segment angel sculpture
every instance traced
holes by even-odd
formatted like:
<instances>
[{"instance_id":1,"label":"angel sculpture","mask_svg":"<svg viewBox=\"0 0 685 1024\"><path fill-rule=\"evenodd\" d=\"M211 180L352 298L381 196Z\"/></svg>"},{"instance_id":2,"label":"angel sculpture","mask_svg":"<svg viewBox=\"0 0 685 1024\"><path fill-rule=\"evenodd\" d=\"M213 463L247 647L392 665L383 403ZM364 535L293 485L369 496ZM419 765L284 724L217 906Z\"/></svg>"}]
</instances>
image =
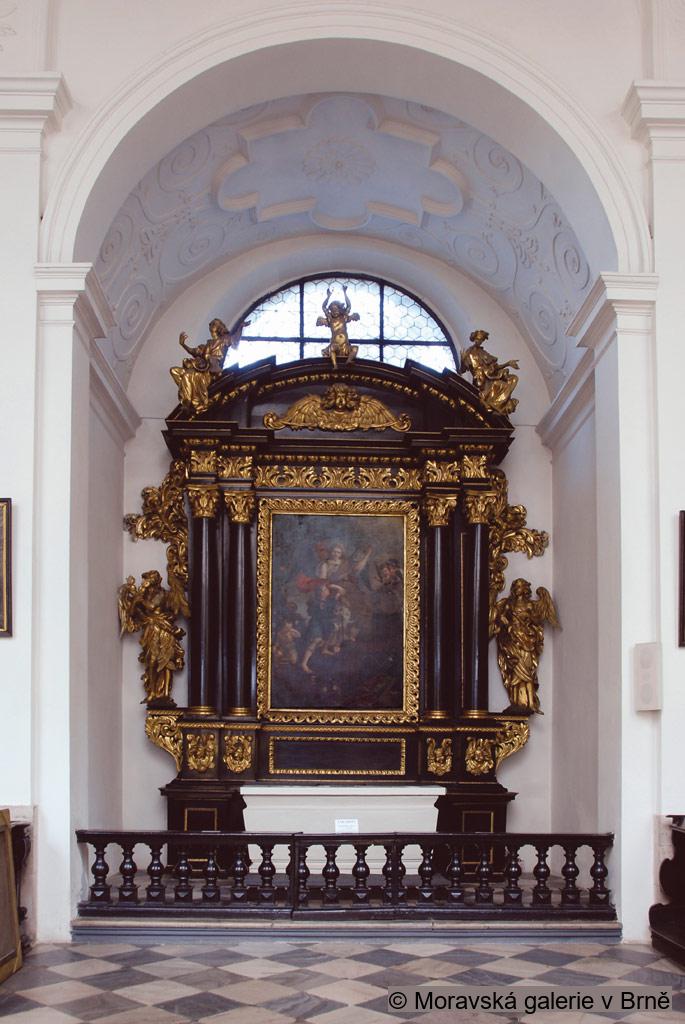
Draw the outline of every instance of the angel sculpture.
<instances>
[{"instance_id":1,"label":"angel sculpture","mask_svg":"<svg viewBox=\"0 0 685 1024\"><path fill-rule=\"evenodd\" d=\"M153 707L176 707L175 701L170 696L173 672L184 667L184 653L180 640L185 634L184 630L174 624L174 613L172 593L164 589L159 572L152 570L143 573L140 587L136 586L134 576L128 576L126 582L119 588L118 601L121 634L140 631L139 642L141 649L138 659L146 668L142 677L146 697L141 702Z\"/></svg>"},{"instance_id":2,"label":"angel sculpture","mask_svg":"<svg viewBox=\"0 0 685 1024\"><path fill-rule=\"evenodd\" d=\"M509 596L501 599L495 604L494 631L497 641L497 660L504 684L509 696L510 704L508 709L530 714L534 712L541 713L538 695L538 669L544 643L544 623L548 622L553 628L560 628L556 608L549 592L543 587L537 587L537 600L531 598L531 584L523 579L516 579L512 584Z\"/></svg>"},{"instance_id":3,"label":"angel sculpture","mask_svg":"<svg viewBox=\"0 0 685 1024\"><path fill-rule=\"evenodd\" d=\"M337 369L337 359L341 359L350 362L356 357L359 347L350 344L347 331L347 324L352 321L360 321L359 313L351 313L351 304L348 298L346 286L343 286L345 305L338 301L329 302L332 288L327 289L326 298L322 305L323 316L317 319L316 326L328 326L331 331L331 343L322 350L322 356L331 358L334 369Z\"/></svg>"},{"instance_id":4,"label":"angel sculpture","mask_svg":"<svg viewBox=\"0 0 685 1024\"><path fill-rule=\"evenodd\" d=\"M208 393L210 384L221 376L228 348L237 348L244 328L250 321L241 322L232 332L228 330L222 320L215 318L209 324L210 337L206 343L194 347L187 345L188 337L184 331L179 335L179 344L189 354L189 358L184 358L180 367L172 367L169 372L177 386L179 400L184 407L190 408L196 413L204 413L209 407L209 397Z\"/></svg>"},{"instance_id":5,"label":"angel sculpture","mask_svg":"<svg viewBox=\"0 0 685 1024\"><path fill-rule=\"evenodd\" d=\"M501 365L495 356L485 350L482 346L489 336L486 330L476 330L470 334L471 347L461 353L460 373L470 371L474 385L478 390L485 405L491 410L508 416L517 408L518 400L511 397L519 378L510 372L509 367L518 369L518 360L510 360Z\"/></svg>"}]
</instances>

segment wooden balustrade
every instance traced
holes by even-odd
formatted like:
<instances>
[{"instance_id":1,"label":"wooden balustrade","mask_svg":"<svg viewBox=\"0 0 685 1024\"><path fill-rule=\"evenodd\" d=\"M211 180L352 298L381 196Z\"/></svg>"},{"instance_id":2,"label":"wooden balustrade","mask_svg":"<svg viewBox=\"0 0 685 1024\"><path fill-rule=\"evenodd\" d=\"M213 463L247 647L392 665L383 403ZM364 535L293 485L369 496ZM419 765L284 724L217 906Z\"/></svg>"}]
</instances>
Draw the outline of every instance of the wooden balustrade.
<instances>
[{"instance_id":1,"label":"wooden balustrade","mask_svg":"<svg viewBox=\"0 0 685 1024\"><path fill-rule=\"evenodd\" d=\"M576 918L614 921L605 856L613 844L612 834L464 833L315 834L192 832L119 832L78 830L77 842L93 848L89 894L79 905L79 916L110 915L122 917L171 915L222 916L316 916L345 913L347 917L435 917L506 920ZM551 850L558 847L563 855L562 885L548 885L551 875L548 859ZM589 847L593 858L585 888L576 859L581 847ZM416 874L406 872L406 848L419 846L422 855ZM450 854L444 876L436 872L433 859L436 848L447 846ZM370 849L376 847L385 852L382 870L374 875L368 862ZM147 886L134 858L142 863L140 847L150 849ZM121 850L118 885L110 883L107 854L117 864ZM353 866L348 874L340 868L340 849L352 854ZM175 863L165 864L163 850L174 850ZM503 859L505 866L503 876L493 872L493 865ZM257 847L262 856L250 860L248 846ZM286 869L279 873L273 859L287 861ZM525 864L531 865L530 881L523 877ZM177 880L175 885L166 884L167 876Z\"/></svg>"}]
</instances>

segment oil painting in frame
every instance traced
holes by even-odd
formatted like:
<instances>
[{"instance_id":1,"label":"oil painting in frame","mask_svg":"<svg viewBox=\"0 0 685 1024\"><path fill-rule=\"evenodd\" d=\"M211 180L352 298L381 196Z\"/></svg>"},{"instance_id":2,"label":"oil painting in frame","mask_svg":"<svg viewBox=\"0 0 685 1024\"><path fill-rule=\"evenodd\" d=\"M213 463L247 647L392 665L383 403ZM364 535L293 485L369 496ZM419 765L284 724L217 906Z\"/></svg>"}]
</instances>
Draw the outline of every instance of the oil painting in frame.
<instances>
[{"instance_id":1,"label":"oil painting in frame","mask_svg":"<svg viewBox=\"0 0 685 1024\"><path fill-rule=\"evenodd\" d=\"M11 574L11 499L4 498L0 500L0 637L12 635Z\"/></svg>"},{"instance_id":2,"label":"oil painting in frame","mask_svg":"<svg viewBox=\"0 0 685 1024\"><path fill-rule=\"evenodd\" d=\"M263 498L259 508L257 568L257 656L259 717L282 722L399 723L418 719L419 663L419 514L416 502L397 500Z\"/></svg>"},{"instance_id":3,"label":"oil painting in frame","mask_svg":"<svg viewBox=\"0 0 685 1024\"><path fill-rule=\"evenodd\" d=\"M22 966L22 955L16 896L11 837L11 823L9 811L3 808L0 812L0 984L10 975Z\"/></svg>"}]
</instances>

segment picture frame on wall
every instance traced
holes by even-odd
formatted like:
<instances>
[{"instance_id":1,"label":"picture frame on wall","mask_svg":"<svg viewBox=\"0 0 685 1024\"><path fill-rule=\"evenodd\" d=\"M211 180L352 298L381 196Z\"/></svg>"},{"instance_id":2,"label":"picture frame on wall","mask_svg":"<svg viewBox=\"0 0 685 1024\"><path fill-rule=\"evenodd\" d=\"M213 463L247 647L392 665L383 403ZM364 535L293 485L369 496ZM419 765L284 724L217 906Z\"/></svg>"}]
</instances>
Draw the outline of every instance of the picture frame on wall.
<instances>
[{"instance_id":1,"label":"picture frame on wall","mask_svg":"<svg viewBox=\"0 0 685 1024\"><path fill-rule=\"evenodd\" d=\"M12 600L11 577L11 558L12 554L11 537L11 518L12 512L11 499L3 497L0 501L0 637L7 637L12 635Z\"/></svg>"}]
</instances>

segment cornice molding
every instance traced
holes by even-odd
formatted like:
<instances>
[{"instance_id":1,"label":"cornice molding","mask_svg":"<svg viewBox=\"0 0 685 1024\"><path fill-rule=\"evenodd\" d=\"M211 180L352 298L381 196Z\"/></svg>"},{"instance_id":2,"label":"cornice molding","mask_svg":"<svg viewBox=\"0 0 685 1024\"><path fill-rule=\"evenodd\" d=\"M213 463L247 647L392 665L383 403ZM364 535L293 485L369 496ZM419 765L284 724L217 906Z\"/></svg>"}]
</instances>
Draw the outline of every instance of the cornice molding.
<instances>
[{"instance_id":1,"label":"cornice molding","mask_svg":"<svg viewBox=\"0 0 685 1024\"><path fill-rule=\"evenodd\" d=\"M114 374L96 342L90 349L90 398L92 407L116 443L122 448L128 440L134 436L141 423L141 418Z\"/></svg>"},{"instance_id":2,"label":"cornice molding","mask_svg":"<svg viewBox=\"0 0 685 1024\"><path fill-rule=\"evenodd\" d=\"M632 84L623 105L622 112L624 118L630 126L633 137L644 143L650 144L652 159L685 159L685 83L671 83L655 81L639 81Z\"/></svg>"},{"instance_id":3,"label":"cornice molding","mask_svg":"<svg viewBox=\"0 0 685 1024\"><path fill-rule=\"evenodd\" d=\"M593 411L595 403L594 372L595 361L591 352L586 351L571 375L565 383L546 412L537 425L536 430L544 445L554 452L562 450Z\"/></svg>"},{"instance_id":4,"label":"cornice molding","mask_svg":"<svg viewBox=\"0 0 685 1024\"><path fill-rule=\"evenodd\" d=\"M598 277L588 295L569 326L567 333L578 338L577 347L594 350L595 362L597 361L617 330L625 334L634 333L643 333L651 328L659 278L654 274L636 274L602 273Z\"/></svg>"},{"instance_id":5,"label":"cornice molding","mask_svg":"<svg viewBox=\"0 0 685 1024\"><path fill-rule=\"evenodd\" d=\"M0 130L9 130L19 128L25 131L31 129L42 133L43 129L58 130L64 118L71 108L72 100L65 82L61 74L53 72L39 72L32 74L0 75Z\"/></svg>"}]
</instances>

